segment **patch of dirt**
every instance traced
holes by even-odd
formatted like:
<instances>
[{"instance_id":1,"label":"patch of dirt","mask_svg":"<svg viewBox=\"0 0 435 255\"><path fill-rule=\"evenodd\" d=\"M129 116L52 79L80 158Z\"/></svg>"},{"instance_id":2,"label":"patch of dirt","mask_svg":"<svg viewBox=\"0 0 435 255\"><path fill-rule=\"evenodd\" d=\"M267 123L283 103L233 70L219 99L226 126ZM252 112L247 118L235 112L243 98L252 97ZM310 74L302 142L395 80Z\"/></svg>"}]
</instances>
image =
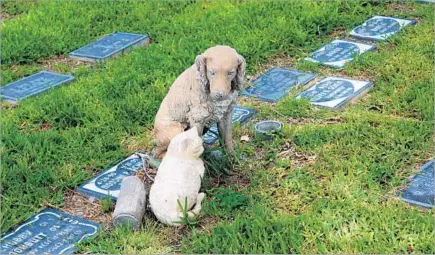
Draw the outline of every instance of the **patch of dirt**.
<instances>
[{"instance_id":1,"label":"patch of dirt","mask_svg":"<svg viewBox=\"0 0 435 255\"><path fill-rule=\"evenodd\" d=\"M2 110L6 110L18 108L20 106L16 103L11 103L3 101L0 104L0 111Z\"/></svg>"},{"instance_id":2,"label":"patch of dirt","mask_svg":"<svg viewBox=\"0 0 435 255\"><path fill-rule=\"evenodd\" d=\"M324 119L304 118L289 118L287 119L287 123L291 125L295 125L314 124L319 124L326 125L331 124L342 123L346 122L343 118L339 117L331 117Z\"/></svg>"},{"instance_id":3,"label":"patch of dirt","mask_svg":"<svg viewBox=\"0 0 435 255\"><path fill-rule=\"evenodd\" d=\"M81 65L91 66L94 64L93 63L82 61L72 58L61 55L53 58L47 58L39 60L38 63L45 67L44 68L44 69L50 71L57 71L55 67L56 65L60 63L68 65L71 69L77 67Z\"/></svg>"},{"instance_id":4,"label":"patch of dirt","mask_svg":"<svg viewBox=\"0 0 435 255\"><path fill-rule=\"evenodd\" d=\"M16 17L9 14L10 13L4 12L2 11L0 14L0 21L3 22L6 20L13 19L11 18Z\"/></svg>"},{"instance_id":5,"label":"patch of dirt","mask_svg":"<svg viewBox=\"0 0 435 255\"><path fill-rule=\"evenodd\" d=\"M135 175L137 177L144 183L146 191L147 196L148 195L152 184L153 184L153 181L157 173L158 168L154 168L150 166L147 166L147 171L148 177L145 173L145 170L141 170L136 172ZM148 178L151 177L152 179Z\"/></svg>"},{"instance_id":6,"label":"patch of dirt","mask_svg":"<svg viewBox=\"0 0 435 255\"><path fill-rule=\"evenodd\" d=\"M170 227L165 228L163 232L163 235L165 235L167 239L167 245L171 247L176 250L180 250L181 248L181 241L183 237L189 235L189 230L187 227L183 226L179 226L177 227L171 227L171 229L168 228Z\"/></svg>"},{"instance_id":7,"label":"patch of dirt","mask_svg":"<svg viewBox=\"0 0 435 255\"><path fill-rule=\"evenodd\" d=\"M198 228L202 231L208 234L211 234L211 230L216 226L217 226L220 221L220 219L218 216L212 215L207 215L200 217L198 220Z\"/></svg>"},{"instance_id":8,"label":"patch of dirt","mask_svg":"<svg viewBox=\"0 0 435 255\"><path fill-rule=\"evenodd\" d=\"M179 254L182 247L182 239L185 237L190 235L192 231L192 228L186 226L162 226L162 227L158 229L159 236L164 236L166 241L165 244L173 249L173 252ZM201 232L205 234L210 234L213 228L218 225L219 221L220 221L219 217L211 215L201 215L198 219L197 225L193 229Z\"/></svg>"},{"instance_id":9,"label":"patch of dirt","mask_svg":"<svg viewBox=\"0 0 435 255\"><path fill-rule=\"evenodd\" d=\"M290 160L291 164L291 168L293 169L297 167L302 167L306 165L313 165L318 157L313 153L309 153L300 151L292 141L287 141L289 142L285 142L280 148L280 152L277 155L277 157L286 159Z\"/></svg>"},{"instance_id":10,"label":"patch of dirt","mask_svg":"<svg viewBox=\"0 0 435 255\"><path fill-rule=\"evenodd\" d=\"M40 130L50 130L52 128L51 124L47 123L42 123L40 127Z\"/></svg>"},{"instance_id":11,"label":"patch of dirt","mask_svg":"<svg viewBox=\"0 0 435 255\"><path fill-rule=\"evenodd\" d=\"M262 101L253 97L241 96L239 96L238 100L237 98L237 103L243 106L248 107L253 107L257 109L258 109L257 107L263 106L274 107L275 103L270 102ZM248 85L247 85L245 86L250 86Z\"/></svg>"},{"instance_id":12,"label":"patch of dirt","mask_svg":"<svg viewBox=\"0 0 435 255\"><path fill-rule=\"evenodd\" d=\"M402 12L413 13L416 11L415 7L414 7L410 5L398 3L390 3L386 4L386 7L392 11L392 14L394 14L398 12Z\"/></svg>"},{"instance_id":13,"label":"patch of dirt","mask_svg":"<svg viewBox=\"0 0 435 255\"><path fill-rule=\"evenodd\" d=\"M230 186L234 185L235 186L237 191L239 192L249 187L250 187L251 183L249 175L245 173L240 169L236 168L233 174L229 176L221 177L220 176L210 177L208 181L207 186L209 188L215 188L223 186Z\"/></svg>"},{"instance_id":14,"label":"patch of dirt","mask_svg":"<svg viewBox=\"0 0 435 255\"><path fill-rule=\"evenodd\" d=\"M159 229L159 235L165 236L166 240L166 245L173 248L175 253L180 253L182 246L182 239L187 236L191 234L192 230L190 227L184 226L180 226L176 227L172 226L165 226ZM199 231L204 234L211 234L213 228L217 226L220 221L219 217L211 215L200 215L198 219L197 225L193 228L197 231Z\"/></svg>"},{"instance_id":15,"label":"patch of dirt","mask_svg":"<svg viewBox=\"0 0 435 255\"><path fill-rule=\"evenodd\" d=\"M342 38L346 36L347 36L346 29L347 28L340 27L335 29L329 34L329 38L332 39L338 38L336 39Z\"/></svg>"},{"instance_id":16,"label":"patch of dirt","mask_svg":"<svg viewBox=\"0 0 435 255\"><path fill-rule=\"evenodd\" d=\"M290 160L291 164L291 168L293 169L297 167L302 167L306 165L313 165L318 157L313 153L303 152L297 148L293 141L287 141L281 145L278 151L276 156L279 158L286 159ZM274 165L274 160L265 161L265 157L270 151L266 148L257 148L255 152L255 156L254 160L264 162L264 167L269 167L273 163ZM244 176L240 176L239 178L244 178Z\"/></svg>"},{"instance_id":17,"label":"patch of dirt","mask_svg":"<svg viewBox=\"0 0 435 255\"><path fill-rule=\"evenodd\" d=\"M58 209L69 214L76 216L84 218L101 224L106 231L110 228L112 220L111 213L104 213L98 200L90 201L89 198L83 196L77 192L69 190L65 193L64 198L64 206Z\"/></svg>"}]
</instances>

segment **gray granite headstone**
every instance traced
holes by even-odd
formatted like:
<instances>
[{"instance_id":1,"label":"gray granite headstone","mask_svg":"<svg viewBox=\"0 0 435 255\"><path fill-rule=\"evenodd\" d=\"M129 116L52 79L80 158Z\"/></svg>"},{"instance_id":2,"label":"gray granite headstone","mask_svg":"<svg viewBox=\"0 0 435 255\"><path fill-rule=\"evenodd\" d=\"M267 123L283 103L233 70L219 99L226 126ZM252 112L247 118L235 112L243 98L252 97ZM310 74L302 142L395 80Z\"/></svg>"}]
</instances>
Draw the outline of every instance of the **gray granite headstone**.
<instances>
[{"instance_id":1,"label":"gray granite headstone","mask_svg":"<svg viewBox=\"0 0 435 255\"><path fill-rule=\"evenodd\" d=\"M89 62L101 61L127 50L132 46L138 46L145 45L150 43L150 38L146 35L137 34L129 33L117 32L99 39L89 44L70 53L70 57L80 59L78 60L91 61Z\"/></svg>"},{"instance_id":2,"label":"gray granite headstone","mask_svg":"<svg viewBox=\"0 0 435 255\"><path fill-rule=\"evenodd\" d=\"M339 40L335 40L322 47L318 50L312 53L310 57L305 58L305 60L321 64L338 68L343 68L346 63L353 60L355 57L375 48L375 46L366 44L353 42L349 41Z\"/></svg>"},{"instance_id":3,"label":"gray granite headstone","mask_svg":"<svg viewBox=\"0 0 435 255\"><path fill-rule=\"evenodd\" d=\"M299 85L304 85L317 76L314 74L297 71L278 67L274 67L263 74L252 82L252 86L249 87L240 94L257 98L264 101L271 102L276 102L284 97L288 94L291 89Z\"/></svg>"},{"instance_id":4,"label":"gray granite headstone","mask_svg":"<svg viewBox=\"0 0 435 255\"><path fill-rule=\"evenodd\" d=\"M96 176L83 184L76 189L84 195L89 197L100 198L105 198L109 196L112 200L116 200L118 196L120 191L121 183L122 179L128 176L134 175L138 171L143 169L143 164L141 158L135 154L134 154L117 164L105 170L101 173Z\"/></svg>"},{"instance_id":5,"label":"gray granite headstone","mask_svg":"<svg viewBox=\"0 0 435 255\"><path fill-rule=\"evenodd\" d=\"M240 123L242 124L248 121L256 112L255 110L241 106L238 105L234 107L232 119L233 124L236 123ZM216 124L214 124L204 136L203 134L203 142L210 145L216 142L219 138L218 133L218 129Z\"/></svg>"},{"instance_id":6,"label":"gray granite headstone","mask_svg":"<svg viewBox=\"0 0 435 255\"><path fill-rule=\"evenodd\" d=\"M311 103L317 106L329 108L334 110L339 108L343 105L356 97L362 93L373 85L371 82L348 79L336 77L326 77L312 86L307 89L297 96L297 99L304 98L309 99Z\"/></svg>"},{"instance_id":7,"label":"gray granite headstone","mask_svg":"<svg viewBox=\"0 0 435 255\"><path fill-rule=\"evenodd\" d=\"M413 177L411 182L407 188L402 192L401 196L402 200L412 204L428 208L434 207L434 199L435 195L434 186L434 163L433 159L421 167L420 172Z\"/></svg>"},{"instance_id":8,"label":"gray granite headstone","mask_svg":"<svg viewBox=\"0 0 435 255\"><path fill-rule=\"evenodd\" d=\"M29 219L2 236L0 243L0 254L71 254L75 252L76 248L75 243L85 240L97 234L100 225L94 222L75 216L70 215L50 208L46 208Z\"/></svg>"},{"instance_id":9,"label":"gray granite headstone","mask_svg":"<svg viewBox=\"0 0 435 255\"><path fill-rule=\"evenodd\" d=\"M350 34L355 37L362 39L380 41L385 40L392 35L397 33L404 27L410 25L415 24L414 20L401 19L397 18L381 16L375 16L370 19L366 21L361 25L353 29Z\"/></svg>"},{"instance_id":10,"label":"gray granite headstone","mask_svg":"<svg viewBox=\"0 0 435 255\"><path fill-rule=\"evenodd\" d=\"M8 84L0 88L0 95L2 99L10 102L15 103L26 98L43 92L60 85L65 84L74 80L74 76L60 74L52 72L44 71L40 72Z\"/></svg>"}]
</instances>

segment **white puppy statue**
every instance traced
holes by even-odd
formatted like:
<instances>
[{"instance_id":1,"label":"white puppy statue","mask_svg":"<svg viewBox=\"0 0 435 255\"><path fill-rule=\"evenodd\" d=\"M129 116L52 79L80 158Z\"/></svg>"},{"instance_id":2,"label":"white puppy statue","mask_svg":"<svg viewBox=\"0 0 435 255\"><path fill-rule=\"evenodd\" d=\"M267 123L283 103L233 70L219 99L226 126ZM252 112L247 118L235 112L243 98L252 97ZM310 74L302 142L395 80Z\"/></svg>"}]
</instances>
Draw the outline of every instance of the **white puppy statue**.
<instances>
[{"instance_id":1,"label":"white puppy statue","mask_svg":"<svg viewBox=\"0 0 435 255\"><path fill-rule=\"evenodd\" d=\"M199 193L201 182L204 172L204 162L198 157L204 152L203 141L199 136L196 126L189 130L175 136L171 141L168 147L167 153L164 157L159 167L152 186L150 190L149 199L152 211L158 220L163 223L174 226L180 225L180 221L183 216L183 211L180 205L185 208L185 201L187 197L187 211L189 217L194 217L200 213L202 200L206 197L204 193Z\"/></svg>"}]
</instances>

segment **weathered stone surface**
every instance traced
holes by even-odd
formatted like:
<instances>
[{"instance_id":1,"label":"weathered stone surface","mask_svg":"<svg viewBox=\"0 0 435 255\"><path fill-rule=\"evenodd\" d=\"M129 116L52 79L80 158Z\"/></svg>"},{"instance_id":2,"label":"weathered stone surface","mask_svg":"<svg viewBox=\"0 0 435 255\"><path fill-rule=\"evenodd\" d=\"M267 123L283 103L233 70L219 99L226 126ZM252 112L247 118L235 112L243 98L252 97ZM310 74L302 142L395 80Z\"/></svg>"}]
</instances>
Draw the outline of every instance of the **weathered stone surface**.
<instances>
[{"instance_id":1,"label":"weathered stone surface","mask_svg":"<svg viewBox=\"0 0 435 255\"><path fill-rule=\"evenodd\" d=\"M66 83L70 82L74 80L74 76L60 74L52 72L44 71L35 74L21 79L14 82L8 84L0 88L0 95L3 100L13 103L15 103L28 97L41 93L50 89Z\"/></svg>"},{"instance_id":2,"label":"weathered stone surface","mask_svg":"<svg viewBox=\"0 0 435 255\"><path fill-rule=\"evenodd\" d=\"M401 196L402 200L412 204L428 208L434 207L435 192L434 181L434 166L435 164L433 160L431 160L421 167L421 171L415 175L407 188L402 192Z\"/></svg>"},{"instance_id":3,"label":"weathered stone surface","mask_svg":"<svg viewBox=\"0 0 435 255\"><path fill-rule=\"evenodd\" d=\"M277 102L288 94L291 89L300 85L304 85L316 77L317 75L310 73L301 72L296 70L292 70L278 67L274 67L263 74L259 77L252 81L252 85L245 90L241 94L243 95L257 98L257 99L269 102Z\"/></svg>"},{"instance_id":4,"label":"weathered stone surface","mask_svg":"<svg viewBox=\"0 0 435 255\"><path fill-rule=\"evenodd\" d=\"M354 37L367 40L384 41L389 37L399 32L403 27L417 23L413 20L402 19L391 17L379 16L375 16L370 19L366 21L361 25L353 29L350 34Z\"/></svg>"},{"instance_id":5,"label":"weathered stone surface","mask_svg":"<svg viewBox=\"0 0 435 255\"><path fill-rule=\"evenodd\" d=\"M70 53L70 57L85 61L93 62L97 61L101 61L126 51L133 46L142 46L150 43L150 38L146 35L127 33L119 32L115 32L117 33L110 34L95 41L89 44Z\"/></svg>"},{"instance_id":6,"label":"weathered stone surface","mask_svg":"<svg viewBox=\"0 0 435 255\"><path fill-rule=\"evenodd\" d=\"M100 226L99 224L79 217L67 214L50 208L46 208L33 216L28 220L2 236L0 243L0 254L72 254L76 249L75 243L96 235Z\"/></svg>"}]
</instances>

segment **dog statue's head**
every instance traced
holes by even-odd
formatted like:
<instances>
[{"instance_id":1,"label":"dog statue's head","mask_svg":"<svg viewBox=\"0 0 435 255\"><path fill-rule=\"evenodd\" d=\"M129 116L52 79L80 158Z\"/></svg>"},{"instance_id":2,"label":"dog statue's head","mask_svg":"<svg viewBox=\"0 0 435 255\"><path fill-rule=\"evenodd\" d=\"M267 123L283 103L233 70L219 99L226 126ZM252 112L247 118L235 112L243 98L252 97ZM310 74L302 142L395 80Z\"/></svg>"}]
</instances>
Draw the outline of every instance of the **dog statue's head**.
<instances>
[{"instance_id":1,"label":"dog statue's head","mask_svg":"<svg viewBox=\"0 0 435 255\"><path fill-rule=\"evenodd\" d=\"M246 63L244 58L236 52L233 48L226 46L216 46L208 49L201 55L197 56L195 61L197 69L197 79L200 85L205 92L208 93L213 101L218 101L226 99L230 92L242 89L245 72Z\"/></svg>"},{"instance_id":2,"label":"dog statue's head","mask_svg":"<svg viewBox=\"0 0 435 255\"><path fill-rule=\"evenodd\" d=\"M198 131L196 127L190 129L175 136L171 141L168 147L166 155L183 155L187 157L196 159L200 157L204 150L202 138L198 135Z\"/></svg>"}]
</instances>

